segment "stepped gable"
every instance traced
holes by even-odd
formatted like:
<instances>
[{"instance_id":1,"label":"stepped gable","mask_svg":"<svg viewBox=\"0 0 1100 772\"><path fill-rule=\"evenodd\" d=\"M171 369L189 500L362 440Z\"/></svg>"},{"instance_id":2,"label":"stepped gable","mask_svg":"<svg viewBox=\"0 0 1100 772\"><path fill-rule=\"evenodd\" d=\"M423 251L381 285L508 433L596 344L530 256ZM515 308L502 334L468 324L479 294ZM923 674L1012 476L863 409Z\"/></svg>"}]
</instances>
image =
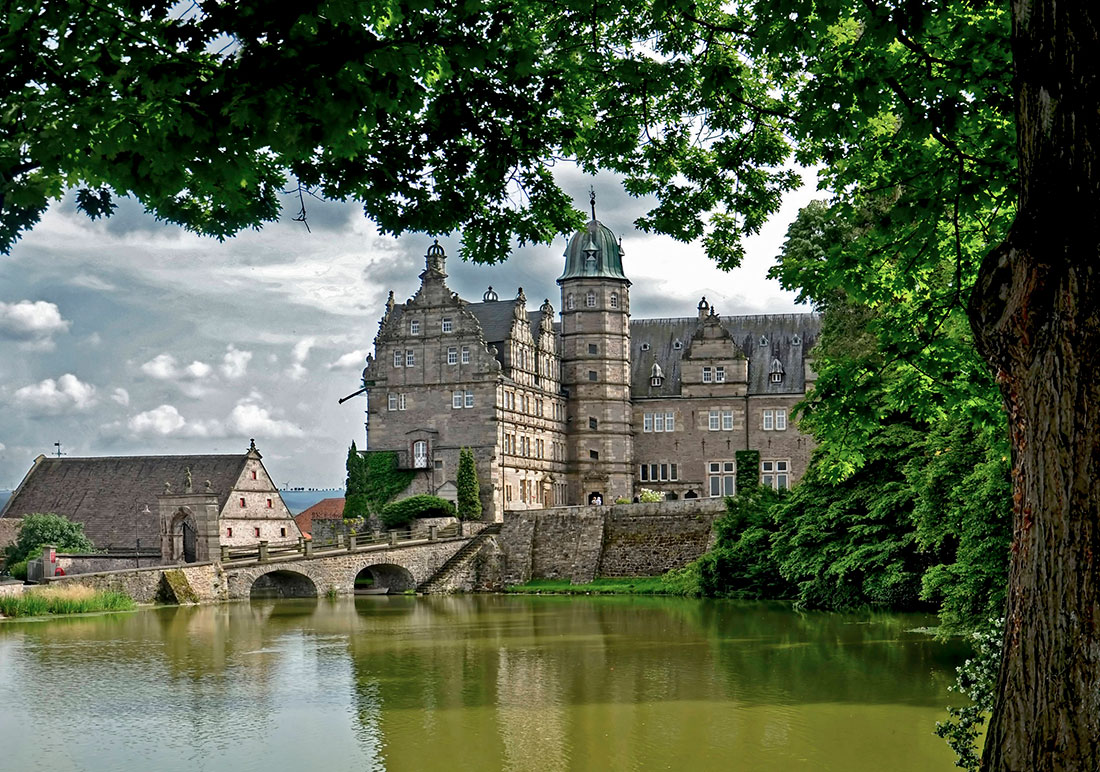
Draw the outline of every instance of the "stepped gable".
<instances>
[{"instance_id":1,"label":"stepped gable","mask_svg":"<svg viewBox=\"0 0 1100 772\"><path fill-rule=\"evenodd\" d=\"M804 357L814 344L820 332L821 318L816 313L800 314L770 314L720 317L722 324L749 361L748 395L802 393L805 388ZM676 396L680 394L681 361L700 325L697 317L632 319L630 323L631 345L631 397L635 398ZM659 364L664 376L661 386L652 387L650 377L653 364ZM784 374L783 382L776 384L770 382L769 375L777 359Z\"/></svg>"},{"instance_id":2,"label":"stepped gable","mask_svg":"<svg viewBox=\"0 0 1100 772\"><path fill-rule=\"evenodd\" d=\"M247 454L205 455L61 458L40 456L4 509L0 517L21 517L33 513L55 513L84 524L84 531L96 548L133 547L139 538L143 547L160 547L160 525L157 495L164 493L165 482L170 482L174 493L182 492L187 468L191 470L194 492L202 493L207 479L218 498L219 512L223 509L233 487L242 474L247 458Z\"/></svg>"}]
</instances>

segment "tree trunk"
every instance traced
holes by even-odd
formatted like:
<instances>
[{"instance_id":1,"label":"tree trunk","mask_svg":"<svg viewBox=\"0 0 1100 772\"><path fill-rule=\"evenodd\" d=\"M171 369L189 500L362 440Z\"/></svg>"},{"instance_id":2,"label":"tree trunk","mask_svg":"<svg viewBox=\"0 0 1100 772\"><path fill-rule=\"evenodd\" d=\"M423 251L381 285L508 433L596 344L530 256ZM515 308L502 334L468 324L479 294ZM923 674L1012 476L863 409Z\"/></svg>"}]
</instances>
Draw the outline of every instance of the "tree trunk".
<instances>
[{"instance_id":1,"label":"tree trunk","mask_svg":"<svg viewBox=\"0 0 1100 772\"><path fill-rule=\"evenodd\" d=\"M1014 521L1005 640L996 699L981 766L987 771L1100 770L1100 585L1097 564L1100 559L1100 66L1100 11L1088 0L1013 0L1013 26L1019 166L1021 183L1019 211L1008 240L984 260L970 304L970 319L980 348L997 373L1009 416L1013 451Z\"/></svg>"}]
</instances>

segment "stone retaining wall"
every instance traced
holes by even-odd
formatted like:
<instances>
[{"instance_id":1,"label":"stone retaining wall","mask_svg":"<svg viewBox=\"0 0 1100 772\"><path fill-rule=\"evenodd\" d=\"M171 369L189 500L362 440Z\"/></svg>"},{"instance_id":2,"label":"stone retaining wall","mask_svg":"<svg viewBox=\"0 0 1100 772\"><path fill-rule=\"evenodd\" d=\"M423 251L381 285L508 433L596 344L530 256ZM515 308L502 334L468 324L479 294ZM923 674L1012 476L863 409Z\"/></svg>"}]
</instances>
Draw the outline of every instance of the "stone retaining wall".
<instances>
[{"instance_id":1,"label":"stone retaining wall","mask_svg":"<svg viewBox=\"0 0 1100 772\"><path fill-rule=\"evenodd\" d=\"M57 556L57 564L67 575L80 574L148 567L163 565L164 561L159 553L152 553L126 556L122 555L90 554L59 554Z\"/></svg>"},{"instance_id":2,"label":"stone retaining wall","mask_svg":"<svg viewBox=\"0 0 1100 772\"><path fill-rule=\"evenodd\" d=\"M573 583L585 583L599 576L654 576L682 566L702 555L712 544L713 520L724 512L724 499L701 499L595 507L589 506L507 512L499 539L504 561L502 575L504 584L517 584L533 579L568 579Z\"/></svg>"},{"instance_id":3,"label":"stone retaining wall","mask_svg":"<svg viewBox=\"0 0 1100 772\"><path fill-rule=\"evenodd\" d=\"M47 580L49 584L70 583L102 590L112 590L125 593L139 603L153 603L157 598L165 570L179 570L190 585L198 602L210 602L229 599L225 572L219 563L194 563L179 566L107 571L75 575Z\"/></svg>"}]
</instances>

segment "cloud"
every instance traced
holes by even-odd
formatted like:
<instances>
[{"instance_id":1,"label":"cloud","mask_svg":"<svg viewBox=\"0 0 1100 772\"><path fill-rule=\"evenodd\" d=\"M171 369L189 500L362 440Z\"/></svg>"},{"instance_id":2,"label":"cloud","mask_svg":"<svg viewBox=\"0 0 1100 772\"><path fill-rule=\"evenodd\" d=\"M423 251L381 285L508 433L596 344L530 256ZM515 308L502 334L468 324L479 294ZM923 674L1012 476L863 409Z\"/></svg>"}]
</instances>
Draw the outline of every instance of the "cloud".
<instances>
[{"instance_id":1,"label":"cloud","mask_svg":"<svg viewBox=\"0 0 1100 772\"><path fill-rule=\"evenodd\" d=\"M156 408L140 413L130 418L127 425L131 433L140 436L158 436L163 437L174 436L207 438L226 436L219 421L187 421L173 405L163 404Z\"/></svg>"},{"instance_id":2,"label":"cloud","mask_svg":"<svg viewBox=\"0 0 1100 772\"><path fill-rule=\"evenodd\" d=\"M223 362L220 367L221 373L228 379L237 379L242 377L246 374L248 365L253 355L251 351L240 350L231 344L227 345L227 351L223 357Z\"/></svg>"},{"instance_id":3,"label":"cloud","mask_svg":"<svg viewBox=\"0 0 1100 772\"><path fill-rule=\"evenodd\" d=\"M61 316L58 306L52 302L23 300L15 303L0 302L0 337L17 341L30 347L47 349L53 347L53 336L67 331L72 323Z\"/></svg>"},{"instance_id":4,"label":"cloud","mask_svg":"<svg viewBox=\"0 0 1100 772\"><path fill-rule=\"evenodd\" d=\"M178 364L175 358L170 354L162 353L141 365L142 372L151 377L160 380L168 380L178 377Z\"/></svg>"},{"instance_id":5,"label":"cloud","mask_svg":"<svg viewBox=\"0 0 1100 772\"><path fill-rule=\"evenodd\" d=\"M187 377L193 379L202 379L207 377L213 372L213 368L208 364L195 360L183 370L183 374Z\"/></svg>"},{"instance_id":6,"label":"cloud","mask_svg":"<svg viewBox=\"0 0 1100 772\"><path fill-rule=\"evenodd\" d=\"M289 377L294 380L300 380L308 374L308 370L304 365L311 349L315 344L317 340L313 337L307 337L298 341L293 348L292 353L292 363L288 373Z\"/></svg>"},{"instance_id":7,"label":"cloud","mask_svg":"<svg viewBox=\"0 0 1100 772\"><path fill-rule=\"evenodd\" d=\"M111 399L118 404L124 406L128 406L130 401L130 396L126 389L120 387L115 389L111 396Z\"/></svg>"},{"instance_id":8,"label":"cloud","mask_svg":"<svg viewBox=\"0 0 1100 772\"><path fill-rule=\"evenodd\" d=\"M0 452L3 452L6 448L6 446L2 443L0 443Z\"/></svg>"},{"instance_id":9,"label":"cloud","mask_svg":"<svg viewBox=\"0 0 1100 772\"><path fill-rule=\"evenodd\" d=\"M97 291L108 292L116 291L118 288L114 285L98 276L92 274L82 273L74 276L68 281L72 285Z\"/></svg>"},{"instance_id":10,"label":"cloud","mask_svg":"<svg viewBox=\"0 0 1100 772\"><path fill-rule=\"evenodd\" d=\"M56 380L48 378L38 383L19 388L13 395L16 404L38 414L51 415L87 410L96 404L95 386L81 382L74 374L65 374Z\"/></svg>"},{"instance_id":11,"label":"cloud","mask_svg":"<svg viewBox=\"0 0 1100 772\"><path fill-rule=\"evenodd\" d=\"M228 424L231 431L247 436L259 436L267 438L303 437L304 433L301 429L289 421L273 418L266 408L247 400L237 404L229 415Z\"/></svg>"},{"instance_id":12,"label":"cloud","mask_svg":"<svg viewBox=\"0 0 1100 772\"><path fill-rule=\"evenodd\" d=\"M341 356L336 360L328 365L328 370L361 370L365 363L366 351L357 349Z\"/></svg>"}]
</instances>

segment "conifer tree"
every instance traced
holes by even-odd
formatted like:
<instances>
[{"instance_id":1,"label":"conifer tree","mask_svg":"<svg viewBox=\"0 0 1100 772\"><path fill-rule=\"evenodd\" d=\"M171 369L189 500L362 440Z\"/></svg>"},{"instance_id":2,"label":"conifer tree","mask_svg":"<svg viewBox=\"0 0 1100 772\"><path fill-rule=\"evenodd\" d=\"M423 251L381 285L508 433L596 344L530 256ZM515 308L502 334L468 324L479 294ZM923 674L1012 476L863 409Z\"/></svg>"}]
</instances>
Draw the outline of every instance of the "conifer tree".
<instances>
[{"instance_id":1,"label":"conifer tree","mask_svg":"<svg viewBox=\"0 0 1100 772\"><path fill-rule=\"evenodd\" d=\"M457 487L457 503L458 517L463 520L480 520L482 513L482 506L474 456L470 448L462 448L460 452L456 483Z\"/></svg>"},{"instance_id":2,"label":"conifer tree","mask_svg":"<svg viewBox=\"0 0 1100 772\"><path fill-rule=\"evenodd\" d=\"M366 517L368 513L367 498L365 492L365 463L353 440L349 450L346 463L347 472L345 500L343 515L344 519L358 519Z\"/></svg>"}]
</instances>

